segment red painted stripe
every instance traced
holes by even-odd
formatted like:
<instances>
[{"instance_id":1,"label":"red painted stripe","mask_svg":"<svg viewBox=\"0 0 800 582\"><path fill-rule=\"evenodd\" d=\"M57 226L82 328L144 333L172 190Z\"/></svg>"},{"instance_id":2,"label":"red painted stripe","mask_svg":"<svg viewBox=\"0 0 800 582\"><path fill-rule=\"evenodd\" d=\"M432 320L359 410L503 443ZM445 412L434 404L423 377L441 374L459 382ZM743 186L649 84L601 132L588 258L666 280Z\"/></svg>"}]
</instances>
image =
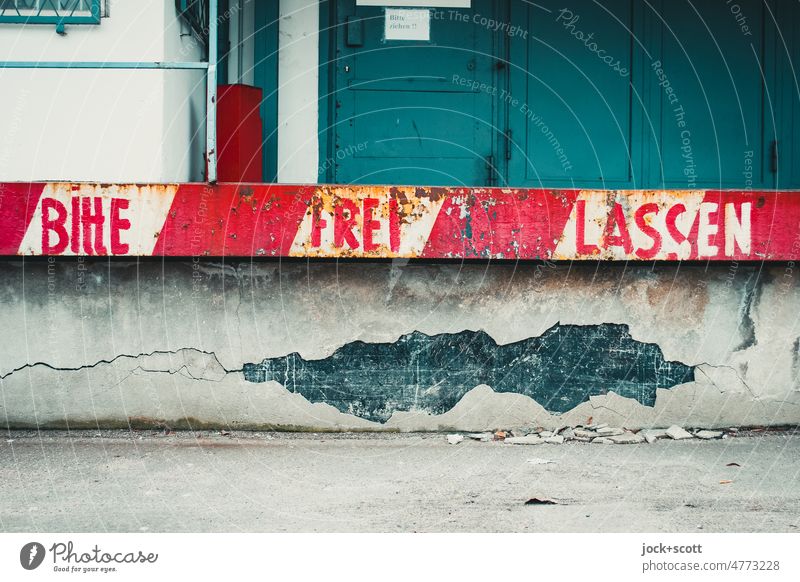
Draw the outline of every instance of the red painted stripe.
<instances>
[{"instance_id":1,"label":"red painted stripe","mask_svg":"<svg viewBox=\"0 0 800 582\"><path fill-rule=\"evenodd\" d=\"M480 190L460 189L449 196L441 209L423 254L424 258L438 258L445 257L464 258L543 259L551 256L574 206L578 190Z\"/></svg>"},{"instance_id":2,"label":"red painted stripe","mask_svg":"<svg viewBox=\"0 0 800 582\"><path fill-rule=\"evenodd\" d=\"M77 232L91 237L95 244L105 236L124 241L120 253L150 252L151 246L140 241L155 241L154 256L252 256L395 257L423 258L562 259L673 260L681 258L704 260L800 260L800 193L733 191L592 191L544 189L426 188L347 186L307 186L256 184L180 184L167 213L172 187L148 187L141 185L62 185L82 208L92 209L93 223L82 223L87 218L53 214L43 227L35 214L46 184L0 184L0 255L17 255L28 229L24 252L43 254L37 245L47 233L48 249L81 252L92 245L76 244ZM63 200L57 205L73 207Z\"/></svg>"},{"instance_id":3,"label":"red painted stripe","mask_svg":"<svg viewBox=\"0 0 800 582\"><path fill-rule=\"evenodd\" d=\"M0 183L0 255L16 255L39 202L46 183Z\"/></svg>"},{"instance_id":4,"label":"red painted stripe","mask_svg":"<svg viewBox=\"0 0 800 582\"><path fill-rule=\"evenodd\" d=\"M159 234L153 255L174 256L287 256L293 240L313 194L313 188L269 185L234 185L212 186L201 184L186 184L179 187L163 228Z\"/></svg>"}]
</instances>

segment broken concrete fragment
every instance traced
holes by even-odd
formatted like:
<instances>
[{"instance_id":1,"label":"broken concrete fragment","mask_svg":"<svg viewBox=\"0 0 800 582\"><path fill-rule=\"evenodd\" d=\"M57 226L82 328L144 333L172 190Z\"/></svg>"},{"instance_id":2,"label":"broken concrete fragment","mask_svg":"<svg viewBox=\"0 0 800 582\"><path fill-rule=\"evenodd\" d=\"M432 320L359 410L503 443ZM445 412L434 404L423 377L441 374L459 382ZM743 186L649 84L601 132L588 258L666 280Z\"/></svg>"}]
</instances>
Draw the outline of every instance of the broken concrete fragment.
<instances>
[{"instance_id":1,"label":"broken concrete fragment","mask_svg":"<svg viewBox=\"0 0 800 582\"><path fill-rule=\"evenodd\" d=\"M675 440L688 439L693 438L693 435L677 425L673 425L666 430L666 435Z\"/></svg>"},{"instance_id":2,"label":"broken concrete fragment","mask_svg":"<svg viewBox=\"0 0 800 582\"><path fill-rule=\"evenodd\" d=\"M645 437L637 433L626 432L626 433L620 435L616 435L608 437L612 441L617 444L636 444L641 443L645 441Z\"/></svg>"},{"instance_id":3,"label":"broken concrete fragment","mask_svg":"<svg viewBox=\"0 0 800 582\"><path fill-rule=\"evenodd\" d=\"M624 429L619 428L607 427L597 428L596 432L598 436L612 436L621 435L625 433Z\"/></svg>"},{"instance_id":4,"label":"broken concrete fragment","mask_svg":"<svg viewBox=\"0 0 800 582\"><path fill-rule=\"evenodd\" d=\"M447 435L447 442L452 445L458 444L464 440L464 436L463 436L459 434L450 434L452 435Z\"/></svg>"},{"instance_id":5,"label":"broken concrete fragment","mask_svg":"<svg viewBox=\"0 0 800 582\"><path fill-rule=\"evenodd\" d=\"M594 432L589 430L577 428L574 431L574 436L581 438L587 438L591 439L596 437L598 435Z\"/></svg>"},{"instance_id":6,"label":"broken concrete fragment","mask_svg":"<svg viewBox=\"0 0 800 582\"><path fill-rule=\"evenodd\" d=\"M565 428L562 433L561 431L560 433L565 439L566 440L570 440L574 438L575 438L575 433L573 429L571 428Z\"/></svg>"},{"instance_id":7,"label":"broken concrete fragment","mask_svg":"<svg viewBox=\"0 0 800 582\"><path fill-rule=\"evenodd\" d=\"M493 436L491 433L471 433L466 435L469 439L477 440L483 442L488 442L492 440Z\"/></svg>"},{"instance_id":8,"label":"broken concrete fragment","mask_svg":"<svg viewBox=\"0 0 800 582\"><path fill-rule=\"evenodd\" d=\"M722 431L701 430L694 434L694 436L701 439L708 440L720 438L724 435Z\"/></svg>"},{"instance_id":9,"label":"broken concrete fragment","mask_svg":"<svg viewBox=\"0 0 800 582\"><path fill-rule=\"evenodd\" d=\"M545 442L549 444L563 444L565 440L564 436L558 435L554 435L544 439Z\"/></svg>"},{"instance_id":10,"label":"broken concrete fragment","mask_svg":"<svg viewBox=\"0 0 800 582\"><path fill-rule=\"evenodd\" d=\"M555 434L551 431L544 430L540 432L539 431L539 436L543 438L548 438L553 436Z\"/></svg>"},{"instance_id":11,"label":"broken concrete fragment","mask_svg":"<svg viewBox=\"0 0 800 582\"><path fill-rule=\"evenodd\" d=\"M666 429L646 429L640 432L645 439L648 443L652 443L659 439L667 437Z\"/></svg>"},{"instance_id":12,"label":"broken concrete fragment","mask_svg":"<svg viewBox=\"0 0 800 582\"><path fill-rule=\"evenodd\" d=\"M597 431L597 430L605 428L609 426L608 423L594 423L586 426L585 428Z\"/></svg>"},{"instance_id":13,"label":"broken concrete fragment","mask_svg":"<svg viewBox=\"0 0 800 582\"><path fill-rule=\"evenodd\" d=\"M534 445L541 444L545 442L545 440L536 435L528 435L521 437L509 437L505 439L505 442L509 444L530 445Z\"/></svg>"},{"instance_id":14,"label":"broken concrete fragment","mask_svg":"<svg viewBox=\"0 0 800 582\"><path fill-rule=\"evenodd\" d=\"M596 437L591 441L592 443L601 444L614 444L614 441L609 438L605 437Z\"/></svg>"}]
</instances>

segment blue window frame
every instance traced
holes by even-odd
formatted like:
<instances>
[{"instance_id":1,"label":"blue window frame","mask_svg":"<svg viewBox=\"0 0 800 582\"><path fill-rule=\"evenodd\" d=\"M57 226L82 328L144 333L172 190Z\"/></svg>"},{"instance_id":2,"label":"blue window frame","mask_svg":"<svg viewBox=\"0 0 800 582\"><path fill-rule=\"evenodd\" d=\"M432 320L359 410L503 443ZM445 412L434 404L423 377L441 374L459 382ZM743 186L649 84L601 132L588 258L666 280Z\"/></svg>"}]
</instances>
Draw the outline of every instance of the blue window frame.
<instances>
[{"instance_id":1,"label":"blue window frame","mask_svg":"<svg viewBox=\"0 0 800 582\"><path fill-rule=\"evenodd\" d=\"M178 12L188 23L194 32L203 43L208 42L209 12L209 7L208 0L175 0Z\"/></svg>"},{"instance_id":2,"label":"blue window frame","mask_svg":"<svg viewBox=\"0 0 800 582\"><path fill-rule=\"evenodd\" d=\"M0 23L43 24L100 24L102 0L0 0Z\"/></svg>"}]
</instances>

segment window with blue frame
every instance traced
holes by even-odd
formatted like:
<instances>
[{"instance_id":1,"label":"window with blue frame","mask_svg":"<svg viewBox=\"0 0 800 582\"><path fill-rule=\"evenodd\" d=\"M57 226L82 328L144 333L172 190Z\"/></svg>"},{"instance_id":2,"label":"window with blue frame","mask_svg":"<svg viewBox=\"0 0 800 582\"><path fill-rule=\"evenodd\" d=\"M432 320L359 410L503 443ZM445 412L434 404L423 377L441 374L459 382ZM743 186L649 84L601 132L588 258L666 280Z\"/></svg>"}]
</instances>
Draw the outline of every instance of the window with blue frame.
<instances>
[{"instance_id":1,"label":"window with blue frame","mask_svg":"<svg viewBox=\"0 0 800 582\"><path fill-rule=\"evenodd\" d=\"M0 23L43 24L99 24L102 13L102 4L104 0L0 0Z\"/></svg>"},{"instance_id":2,"label":"window with blue frame","mask_svg":"<svg viewBox=\"0 0 800 582\"><path fill-rule=\"evenodd\" d=\"M202 42L207 42L209 10L208 0L175 0L177 10L180 16L186 20L194 32ZM224 10L220 10L220 14L224 13ZM223 6L221 1L220 6Z\"/></svg>"}]
</instances>

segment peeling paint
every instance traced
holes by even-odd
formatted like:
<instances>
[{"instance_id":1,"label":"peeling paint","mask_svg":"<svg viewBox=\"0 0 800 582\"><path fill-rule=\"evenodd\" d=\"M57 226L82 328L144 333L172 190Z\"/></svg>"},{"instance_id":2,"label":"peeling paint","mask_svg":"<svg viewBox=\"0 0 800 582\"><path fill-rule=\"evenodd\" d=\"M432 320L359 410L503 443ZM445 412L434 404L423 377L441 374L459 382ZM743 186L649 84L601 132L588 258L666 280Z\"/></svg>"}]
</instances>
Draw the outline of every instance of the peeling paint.
<instances>
[{"instance_id":1,"label":"peeling paint","mask_svg":"<svg viewBox=\"0 0 800 582\"><path fill-rule=\"evenodd\" d=\"M386 421L396 411L423 411L437 415L451 409L470 390L478 384L489 384L497 392L510 392L528 395L550 412L563 413L595 396L613 391L624 397L632 398L646 406L653 406L657 388L668 388L694 379L694 368L679 362L667 362L658 345L639 342L631 338L627 325L603 324L586 326L556 325L540 336L500 346L487 333L468 331L430 336L416 331L392 343L351 342L324 359L306 360L296 353L243 366L244 379L257 383L273 380L313 402L329 403L341 411L374 421Z\"/></svg>"}]
</instances>

